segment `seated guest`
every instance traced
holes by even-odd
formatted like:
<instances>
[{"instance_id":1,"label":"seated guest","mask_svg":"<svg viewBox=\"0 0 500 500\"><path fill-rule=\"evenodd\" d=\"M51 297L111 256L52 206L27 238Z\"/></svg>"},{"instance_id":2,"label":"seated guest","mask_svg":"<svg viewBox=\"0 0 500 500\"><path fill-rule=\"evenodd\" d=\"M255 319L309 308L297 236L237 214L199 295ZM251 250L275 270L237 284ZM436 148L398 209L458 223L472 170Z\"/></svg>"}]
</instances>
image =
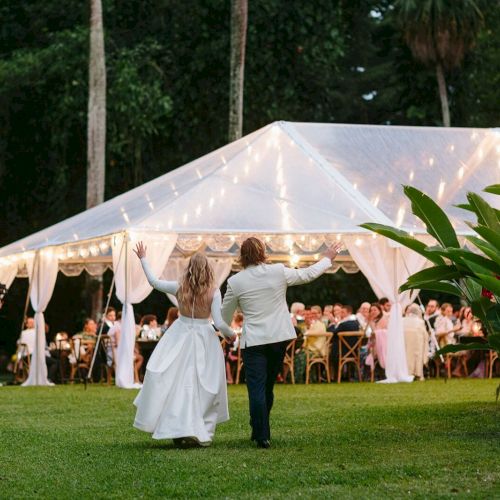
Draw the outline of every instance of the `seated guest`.
<instances>
[{"instance_id":1,"label":"seated guest","mask_svg":"<svg viewBox=\"0 0 500 500\"><path fill-rule=\"evenodd\" d=\"M150 314L141 317L140 323L141 329L139 335L142 339L157 340L160 334L156 315Z\"/></svg>"},{"instance_id":2,"label":"seated guest","mask_svg":"<svg viewBox=\"0 0 500 500\"><path fill-rule=\"evenodd\" d=\"M429 337L422 316L422 312L420 308L417 304L412 304L407 308L406 315L403 319L403 328L405 339L406 356L408 368L408 374L412 375L422 381L424 380L423 367L427 362Z\"/></svg>"},{"instance_id":3,"label":"seated guest","mask_svg":"<svg viewBox=\"0 0 500 500\"><path fill-rule=\"evenodd\" d=\"M25 344L28 352L20 352L22 357L32 356L35 350L36 342L36 335L34 318L28 317L25 322L25 328L21 333L18 344ZM49 381L54 382L56 381L56 377L59 365L58 361L52 357L48 348L47 343L44 348L46 365L47 365L47 373ZM47 336L48 330L48 323L45 326Z\"/></svg>"},{"instance_id":4,"label":"seated guest","mask_svg":"<svg viewBox=\"0 0 500 500\"><path fill-rule=\"evenodd\" d=\"M328 327L334 326L340 321L341 317L342 304L338 303L335 303L332 307L331 317L329 314L329 322L327 326Z\"/></svg>"},{"instance_id":5,"label":"seated guest","mask_svg":"<svg viewBox=\"0 0 500 500\"><path fill-rule=\"evenodd\" d=\"M312 320L304 335L304 340L302 346L304 350L320 355L325 355L326 337L314 335L317 333L326 333L326 325L320 320L322 312L320 306L311 306Z\"/></svg>"},{"instance_id":6,"label":"seated guest","mask_svg":"<svg viewBox=\"0 0 500 500\"><path fill-rule=\"evenodd\" d=\"M356 318L361 328L361 329L365 330L368 324L368 319L370 308L370 303L368 302L363 302L360 306L356 314Z\"/></svg>"},{"instance_id":7,"label":"seated guest","mask_svg":"<svg viewBox=\"0 0 500 500\"><path fill-rule=\"evenodd\" d=\"M336 335L338 332L351 331L360 331L360 325L356 317L353 313L353 308L349 305L342 305L339 320L335 326L332 325L327 329Z\"/></svg>"},{"instance_id":8,"label":"seated guest","mask_svg":"<svg viewBox=\"0 0 500 500\"><path fill-rule=\"evenodd\" d=\"M437 339L440 347L450 344L456 344L455 333L460 330L460 324L454 325L452 319L453 311L453 306L448 303L443 303L440 310L440 314L436 318L434 326Z\"/></svg>"},{"instance_id":9,"label":"seated guest","mask_svg":"<svg viewBox=\"0 0 500 500\"><path fill-rule=\"evenodd\" d=\"M88 364L90 366L94 350L93 344L89 345L80 341L92 341L95 343L97 339L97 323L91 318L86 318L83 325L83 330L72 337L74 342L75 349L79 349L79 353L75 353L69 356L70 363L75 366L77 361ZM98 378L101 371L100 369L106 362L106 354L100 351L96 357L93 370L94 381L98 381ZM72 379L74 375L75 369L72 369L73 374L70 379ZM79 356L79 360L76 359L76 356Z\"/></svg>"},{"instance_id":10,"label":"seated guest","mask_svg":"<svg viewBox=\"0 0 500 500\"><path fill-rule=\"evenodd\" d=\"M333 305L325 305L323 309L322 320L326 326L330 325L333 319Z\"/></svg>"},{"instance_id":11,"label":"seated guest","mask_svg":"<svg viewBox=\"0 0 500 500\"><path fill-rule=\"evenodd\" d=\"M86 318L83 325L83 330L72 337L75 338L79 338L83 340L96 340L97 332L97 323L91 318Z\"/></svg>"},{"instance_id":12,"label":"seated guest","mask_svg":"<svg viewBox=\"0 0 500 500\"><path fill-rule=\"evenodd\" d=\"M110 329L114 324L116 320L116 310L112 307L108 307L102 320L103 325L102 328L102 334L108 334L108 333ZM100 323L96 331L100 331L101 323Z\"/></svg>"},{"instance_id":13,"label":"seated guest","mask_svg":"<svg viewBox=\"0 0 500 500\"><path fill-rule=\"evenodd\" d=\"M177 307L172 306L168 309L166 318L164 323L162 326L162 333L163 333L175 322L179 315L179 311Z\"/></svg>"},{"instance_id":14,"label":"seated guest","mask_svg":"<svg viewBox=\"0 0 500 500\"><path fill-rule=\"evenodd\" d=\"M389 314L391 309L392 304L391 303L387 297L382 297L379 301L379 303L382 308L384 315L388 317Z\"/></svg>"},{"instance_id":15,"label":"seated guest","mask_svg":"<svg viewBox=\"0 0 500 500\"><path fill-rule=\"evenodd\" d=\"M342 305L340 313L340 319L336 325L330 325L327 330L333 333L334 335L332 339L332 359L334 368L338 362L339 356L337 334L340 332L352 332L360 330L360 326L353 312L353 308L349 305ZM350 346L354 345L357 340L355 337L345 339Z\"/></svg>"},{"instance_id":16,"label":"seated guest","mask_svg":"<svg viewBox=\"0 0 500 500\"><path fill-rule=\"evenodd\" d=\"M432 299L428 301L426 306L424 316L424 320L429 324L431 328L434 328L436 319L440 313L439 306L439 301Z\"/></svg>"},{"instance_id":17,"label":"seated guest","mask_svg":"<svg viewBox=\"0 0 500 500\"><path fill-rule=\"evenodd\" d=\"M380 366L385 369L385 364L387 344L387 337L388 315L384 314L384 311L380 303L373 303L370 308L369 319L369 326L371 331L370 344L372 348L372 352L374 352Z\"/></svg>"},{"instance_id":18,"label":"seated guest","mask_svg":"<svg viewBox=\"0 0 500 500\"><path fill-rule=\"evenodd\" d=\"M302 303L298 302L294 302L290 307L290 316L291 314L292 323L294 327L298 326L299 323L304 321L304 317L305 305Z\"/></svg>"},{"instance_id":19,"label":"seated guest","mask_svg":"<svg viewBox=\"0 0 500 500\"><path fill-rule=\"evenodd\" d=\"M459 312L458 319L458 324L460 325L460 329L456 332L457 335L468 336L473 334L473 329L474 319L471 307L462 307Z\"/></svg>"}]
</instances>

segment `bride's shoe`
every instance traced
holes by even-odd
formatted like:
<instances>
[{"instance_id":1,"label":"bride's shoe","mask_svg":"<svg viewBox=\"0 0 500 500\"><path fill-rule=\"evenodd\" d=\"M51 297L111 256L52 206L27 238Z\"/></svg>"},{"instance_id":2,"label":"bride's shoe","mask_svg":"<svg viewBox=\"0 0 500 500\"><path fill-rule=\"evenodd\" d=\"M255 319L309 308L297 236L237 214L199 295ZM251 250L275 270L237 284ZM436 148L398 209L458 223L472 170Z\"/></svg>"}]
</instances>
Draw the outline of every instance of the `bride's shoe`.
<instances>
[{"instance_id":1,"label":"bride's shoe","mask_svg":"<svg viewBox=\"0 0 500 500\"><path fill-rule=\"evenodd\" d=\"M181 438L174 438L173 441L175 447L185 449L185 448L204 447L209 447L212 442L210 441L201 442L198 438L194 437L183 437Z\"/></svg>"}]
</instances>

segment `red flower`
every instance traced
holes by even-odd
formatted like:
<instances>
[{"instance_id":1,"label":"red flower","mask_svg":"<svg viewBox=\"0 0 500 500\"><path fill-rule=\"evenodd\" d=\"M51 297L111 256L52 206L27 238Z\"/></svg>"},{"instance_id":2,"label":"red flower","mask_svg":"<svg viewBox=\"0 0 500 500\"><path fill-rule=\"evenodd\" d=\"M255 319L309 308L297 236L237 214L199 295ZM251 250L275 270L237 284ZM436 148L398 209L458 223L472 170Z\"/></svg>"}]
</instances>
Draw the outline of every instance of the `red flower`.
<instances>
[{"instance_id":1,"label":"red flower","mask_svg":"<svg viewBox=\"0 0 500 500\"><path fill-rule=\"evenodd\" d=\"M494 299L493 298L493 293L485 288L482 288L481 296L484 297L488 298L490 300Z\"/></svg>"}]
</instances>

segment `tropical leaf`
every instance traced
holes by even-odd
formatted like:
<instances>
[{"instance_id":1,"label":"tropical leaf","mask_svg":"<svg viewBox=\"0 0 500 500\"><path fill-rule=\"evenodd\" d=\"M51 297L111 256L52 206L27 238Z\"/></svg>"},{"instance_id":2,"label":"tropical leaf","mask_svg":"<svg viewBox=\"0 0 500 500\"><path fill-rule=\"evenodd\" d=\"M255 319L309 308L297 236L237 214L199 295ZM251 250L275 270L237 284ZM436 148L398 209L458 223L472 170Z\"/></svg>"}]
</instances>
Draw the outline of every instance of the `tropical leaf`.
<instances>
[{"instance_id":1,"label":"tropical leaf","mask_svg":"<svg viewBox=\"0 0 500 500\"><path fill-rule=\"evenodd\" d=\"M404 291L418 289L422 289L444 293L454 295L459 297L463 297L463 293L461 289L456 285L452 283L448 282L440 282L437 281L433 282L429 282L414 284L406 282L399 289L399 293L403 293Z\"/></svg>"},{"instance_id":2,"label":"tropical leaf","mask_svg":"<svg viewBox=\"0 0 500 500\"><path fill-rule=\"evenodd\" d=\"M500 267L497 263L492 260L486 258L481 255L475 254L469 251L465 251L462 255L462 261L466 263L469 267L475 274L482 273L492 273L496 275L500 275Z\"/></svg>"},{"instance_id":3,"label":"tropical leaf","mask_svg":"<svg viewBox=\"0 0 500 500\"><path fill-rule=\"evenodd\" d=\"M500 232L495 231L485 226L482 225L478 225L471 228L481 236L496 249L499 254L500 252Z\"/></svg>"},{"instance_id":4,"label":"tropical leaf","mask_svg":"<svg viewBox=\"0 0 500 500\"><path fill-rule=\"evenodd\" d=\"M473 314L478 318L485 324L488 323L488 314L493 304L488 298L480 296L480 297L474 300L469 301Z\"/></svg>"},{"instance_id":5,"label":"tropical leaf","mask_svg":"<svg viewBox=\"0 0 500 500\"><path fill-rule=\"evenodd\" d=\"M500 275L500 267L494 262L480 255L476 254L465 248L460 249L452 248L444 248L437 246L433 247L428 247L426 252L440 255L448 259L454 263L463 276L486 272L499 273Z\"/></svg>"},{"instance_id":6,"label":"tropical leaf","mask_svg":"<svg viewBox=\"0 0 500 500\"><path fill-rule=\"evenodd\" d=\"M494 334L489 334L488 339L488 343L490 344L491 348L500 353L500 333L492 333Z\"/></svg>"},{"instance_id":7,"label":"tropical leaf","mask_svg":"<svg viewBox=\"0 0 500 500\"><path fill-rule=\"evenodd\" d=\"M498 297L500 297L500 279L499 279L494 276L492 276L484 274L477 274L477 279L478 277L480 281L483 286L494 294Z\"/></svg>"},{"instance_id":8,"label":"tropical leaf","mask_svg":"<svg viewBox=\"0 0 500 500\"><path fill-rule=\"evenodd\" d=\"M429 260L436 264L440 264L444 265L444 261L439 255L428 255L427 250L427 246L422 242L414 238L404 231L384 225L375 223L364 223L359 226L369 230L393 240L408 248L412 249Z\"/></svg>"},{"instance_id":9,"label":"tropical leaf","mask_svg":"<svg viewBox=\"0 0 500 500\"><path fill-rule=\"evenodd\" d=\"M426 224L427 230L443 247L452 247L459 248L460 246L458 239L451 223L442 209L428 196L417 189L410 186L404 186L404 191L407 197L410 199L413 213Z\"/></svg>"},{"instance_id":10,"label":"tropical leaf","mask_svg":"<svg viewBox=\"0 0 500 500\"><path fill-rule=\"evenodd\" d=\"M456 344L450 344L436 351L435 355L443 355L451 353L455 353L466 350L492 350L488 342L484 343L478 343Z\"/></svg>"},{"instance_id":11,"label":"tropical leaf","mask_svg":"<svg viewBox=\"0 0 500 500\"><path fill-rule=\"evenodd\" d=\"M462 275L455 266L442 265L425 269L414 274L409 277L407 281L408 284L431 282L440 281L450 281L456 279L460 279Z\"/></svg>"},{"instance_id":12,"label":"tropical leaf","mask_svg":"<svg viewBox=\"0 0 500 500\"><path fill-rule=\"evenodd\" d=\"M465 210L475 213L476 213L474 207L469 204L458 204L454 206L456 207ZM494 211L498 219L500 220L500 210L496 209L493 208Z\"/></svg>"},{"instance_id":13,"label":"tropical leaf","mask_svg":"<svg viewBox=\"0 0 500 500\"><path fill-rule=\"evenodd\" d=\"M467 194L467 198L470 204L474 209L474 211L477 215L479 224L484 225L491 229L495 231L500 232L500 223L494 209L485 201L482 197L475 193L469 192Z\"/></svg>"},{"instance_id":14,"label":"tropical leaf","mask_svg":"<svg viewBox=\"0 0 500 500\"><path fill-rule=\"evenodd\" d=\"M500 253L490 243L475 236L466 236L466 239L472 243L487 256L493 260L500 265Z\"/></svg>"},{"instance_id":15,"label":"tropical leaf","mask_svg":"<svg viewBox=\"0 0 500 500\"><path fill-rule=\"evenodd\" d=\"M498 195L500 195L500 184L494 184L496 185L491 185L485 188L484 191L490 193Z\"/></svg>"}]
</instances>

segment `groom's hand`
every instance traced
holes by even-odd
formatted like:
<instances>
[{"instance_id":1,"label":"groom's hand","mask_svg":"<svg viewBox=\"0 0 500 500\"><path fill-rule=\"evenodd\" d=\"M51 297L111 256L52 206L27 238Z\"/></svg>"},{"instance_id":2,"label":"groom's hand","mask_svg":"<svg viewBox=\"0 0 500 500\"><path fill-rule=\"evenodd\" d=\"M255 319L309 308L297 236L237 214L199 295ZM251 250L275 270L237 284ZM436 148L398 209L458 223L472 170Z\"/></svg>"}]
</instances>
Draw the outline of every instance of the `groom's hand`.
<instances>
[{"instance_id":1,"label":"groom's hand","mask_svg":"<svg viewBox=\"0 0 500 500\"><path fill-rule=\"evenodd\" d=\"M323 257L328 257L332 262L341 250L342 246L342 242L339 242L334 244L330 247L324 252Z\"/></svg>"}]
</instances>

